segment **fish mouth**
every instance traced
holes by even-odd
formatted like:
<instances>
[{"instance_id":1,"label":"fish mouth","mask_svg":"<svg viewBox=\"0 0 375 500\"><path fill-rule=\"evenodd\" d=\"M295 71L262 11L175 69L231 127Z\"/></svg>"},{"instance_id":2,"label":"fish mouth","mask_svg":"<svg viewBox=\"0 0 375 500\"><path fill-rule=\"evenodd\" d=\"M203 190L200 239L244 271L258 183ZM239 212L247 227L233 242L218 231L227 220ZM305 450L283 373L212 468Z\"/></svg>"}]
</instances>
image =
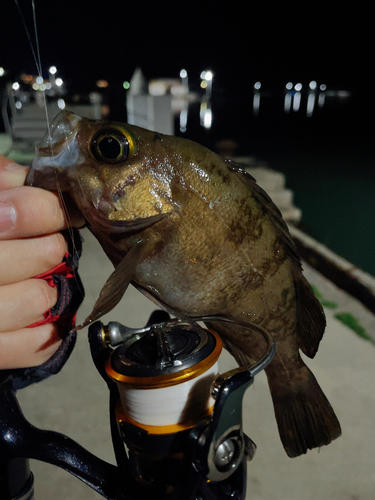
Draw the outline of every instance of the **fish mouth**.
<instances>
[{"instance_id":1,"label":"fish mouth","mask_svg":"<svg viewBox=\"0 0 375 500\"><path fill-rule=\"evenodd\" d=\"M50 125L48 130L42 140L37 146L37 148L40 154L48 157L55 156L54 149L60 149L61 145L64 144L72 138L76 133L82 118L70 111L65 110L58 113Z\"/></svg>"},{"instance_id":2,"label":"fish mouth","mask_svg":"<svg viewBox=\"0 0 375 500\"><path fill-rule=\"evenodd\" d=\"M54 118L41 142L36 147L35 156L25 181L26 185L38 187L42 187L46 189L56 189L56 172L61 172L82 161L82 155L78 145L74 139L77 133L82 118L69 111L62 111Z\"/></svg>"},{"instance_id":3,"label":"fish mouth","mask_svg":"<svg viewBox=\"0 0 375 500\"><path fill-rule=\"evenodd\" d=\"M87 219L90 225L95 226L99 226L101 230L108 233L125 234L135 234L151 227L170 215L169 213L159 214L153 216L142 218L136 218L132 220L112 220L102 213L97 210L91 212Z\"/></svg>"}]
</instances>

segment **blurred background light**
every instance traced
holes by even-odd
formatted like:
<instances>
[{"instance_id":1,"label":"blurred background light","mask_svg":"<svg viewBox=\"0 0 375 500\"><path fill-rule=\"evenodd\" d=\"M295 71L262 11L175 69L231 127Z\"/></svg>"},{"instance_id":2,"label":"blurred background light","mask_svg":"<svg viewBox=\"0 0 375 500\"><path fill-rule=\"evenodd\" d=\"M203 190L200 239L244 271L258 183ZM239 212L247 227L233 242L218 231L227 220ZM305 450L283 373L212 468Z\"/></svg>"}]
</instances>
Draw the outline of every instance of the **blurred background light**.
<instances>
[{"instance_id":1,"label":"blurred background light","mask_svg":"<svg viewBox=\"0 0 375 500\"><path fill-rule=\"evenodd\" d=\"M103 79L100 79L96 81L96 86L100 88L107 88L109 86L109 82L107 80Z\"/></svg>"}]
</instances>

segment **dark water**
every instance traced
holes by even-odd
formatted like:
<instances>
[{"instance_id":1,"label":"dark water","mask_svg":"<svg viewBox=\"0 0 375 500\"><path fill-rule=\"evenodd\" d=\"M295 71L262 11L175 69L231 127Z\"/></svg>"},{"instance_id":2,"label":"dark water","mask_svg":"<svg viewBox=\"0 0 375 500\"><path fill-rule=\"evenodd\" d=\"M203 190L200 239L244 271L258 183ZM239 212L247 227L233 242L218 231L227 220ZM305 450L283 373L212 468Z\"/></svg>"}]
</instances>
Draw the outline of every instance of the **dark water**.
<instances>
[{"instance_id":1,"label":"dark water","mask_svg":"<svg viewBox=\"0 0 375 500\"><path fill-rule=\"evenodd\" d=\"M213 99L213 128L208 132L197 126L197 113L191 112L189 135L194 139L213 148L219 138L234 138L239 144L238 155L251 155L266 162L270 167L285 173L287 186L293 190L295 195L295 205L302 209L303 216L302 221L305 230L334 251L371 274L375 274L375 163L372 128L372 117L367 99L354 94L349 98L327 97L323 108L315 108L312 117L306 117L307 95L303 95L299 112L284 113L284 95L261 96L259 115L254 117L252 111L252 92L247 97L238 95Z\"/></svg>"}]
</instances>

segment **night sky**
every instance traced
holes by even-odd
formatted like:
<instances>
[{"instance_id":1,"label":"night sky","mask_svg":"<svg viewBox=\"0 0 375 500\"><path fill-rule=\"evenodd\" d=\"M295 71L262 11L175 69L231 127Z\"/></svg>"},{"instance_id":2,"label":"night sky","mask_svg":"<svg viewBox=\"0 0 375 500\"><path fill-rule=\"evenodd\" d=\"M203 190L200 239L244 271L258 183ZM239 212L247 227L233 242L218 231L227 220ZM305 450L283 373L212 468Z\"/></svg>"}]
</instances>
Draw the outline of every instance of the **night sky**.
<instances>
[{"instance_id":1,"label":"night sky","mask_svg":"<svg viewBox=\"0 0 375 500\"><path fill-rule=\"evenodd\" d=\"M37 23L42 64L45 69L53 64L57 66L62 77L76 82L104 78L116 83L130 78L136 66L140 66L147 77L177 77L181 68L186 68L191 79L198 78L202 69L213 69L217 85L229 90L247 88L259 79L266 88L283 87L288 80L308 83L313 79L335 88L359 88L367 78L371 59L370 32L366 26L371 14L358 3L328 2L300 2L190 1L143 1L109 0L105 1L61 0L35 0ZM23 71L36 73L31 50L14 0L2 0L0 16L0 65L12 71L15 76ZM30 0L18 0L32 37L34 37Z\"/></svg>"}]
</instances>

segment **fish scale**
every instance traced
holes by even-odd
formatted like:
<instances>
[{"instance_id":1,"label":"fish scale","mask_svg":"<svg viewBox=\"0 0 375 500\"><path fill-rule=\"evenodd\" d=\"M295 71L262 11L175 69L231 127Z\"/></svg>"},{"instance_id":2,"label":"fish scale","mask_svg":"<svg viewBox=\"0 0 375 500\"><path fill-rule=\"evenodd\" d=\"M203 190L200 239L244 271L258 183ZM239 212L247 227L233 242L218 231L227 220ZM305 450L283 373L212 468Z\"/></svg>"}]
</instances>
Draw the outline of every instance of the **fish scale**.
<instances>
[{"instance_id":1,"label":"fish scale","mask_svg":"<svg viewBox=\"0 0 375 500\"><path fill-rule=\"evenodd\" d=\"M65 111L58 115L51 125L51 135L45 138L39 146L31 169L26 180L28 184L52 190L58 186L72 198L115 267L100 295L91 314L79 328L88 325L113 308L131 283L149 298L176 316L184 319L210 315L220 315L235 322L223 325L220 321L206 323L222 337L224 345L240 365L247 366L264 351L264 340L244 326L258 325L268 330L275 340L276 355L266 370L281 440L288 455L294 457L304 453L309 449L328 444L341 434L340 425L332 408L311 372L300 358L300 349L309 357L314 357L325 329L325 320L322 308L302 273L301 263L286 225L275 205L253 179L232 162L224 159L200 145L184 139L166 136L125 124L89 120ZM119 141L116 149L104 147L108 138ZM61 136L61 129L66 132L65 140Z\"/></svg>"}]
</instances>

